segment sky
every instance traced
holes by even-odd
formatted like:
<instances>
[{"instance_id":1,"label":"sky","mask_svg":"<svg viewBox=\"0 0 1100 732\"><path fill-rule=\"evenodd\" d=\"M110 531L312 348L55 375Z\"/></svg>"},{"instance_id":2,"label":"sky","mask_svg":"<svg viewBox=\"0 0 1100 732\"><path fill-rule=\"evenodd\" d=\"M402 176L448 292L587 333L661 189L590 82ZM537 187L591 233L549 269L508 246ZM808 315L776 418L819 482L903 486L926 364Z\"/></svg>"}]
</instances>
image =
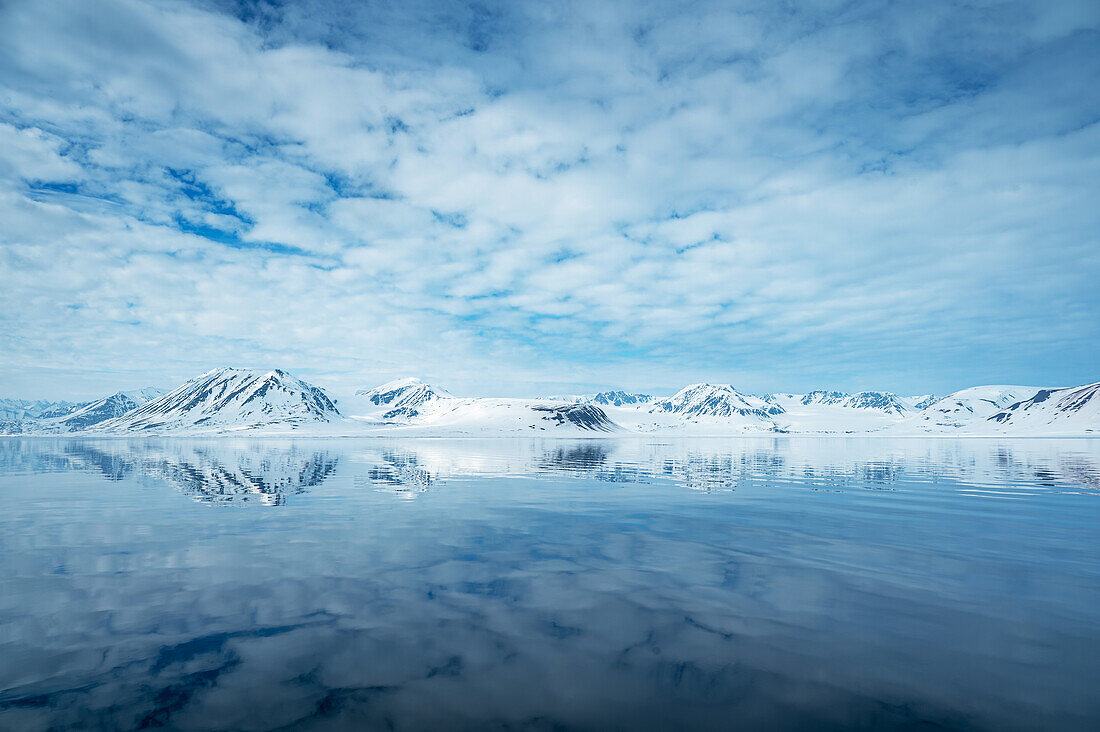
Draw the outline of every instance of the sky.
<instances>
[{"instance_id":1,"label":"sky","mask_svg":"<svg viewBox=\"0 0 1100 732\"><path fill-rule=\"evenodd\" d=\"M283 368L337 392L414 374L462 395L538 395L620 387L662 394L704 379L752 392L881 389L906 394L943 393L985 382L1065 386L1100 380L1100 7L1096 0L902 3L837 0L717 2L309 2L4 0L0 13L0 397L76 399L147 385L171 386L216 366Z\"/></svg>"}]
</instances>

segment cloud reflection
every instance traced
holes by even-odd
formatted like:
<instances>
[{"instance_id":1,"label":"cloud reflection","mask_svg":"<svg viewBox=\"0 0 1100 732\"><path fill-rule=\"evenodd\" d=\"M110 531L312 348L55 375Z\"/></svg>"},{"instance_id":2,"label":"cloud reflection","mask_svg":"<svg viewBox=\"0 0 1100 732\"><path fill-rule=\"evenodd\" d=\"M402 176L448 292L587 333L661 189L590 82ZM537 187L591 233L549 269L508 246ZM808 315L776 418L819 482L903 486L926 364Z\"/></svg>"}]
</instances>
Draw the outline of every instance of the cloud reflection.
<instances>
[{"instance_id":1,"label":"cloud reflection","mask_svg":"<svg viewBox=\"0 0 1100 732\"><path fill-rule=\"evenodd\" d=\"M1100 447L1089 441L777 440L628 441L545 440L143 441L21 440L0 443L0 728L209 728L586 729L871 728L1088 729L1098 716L1090 703L1100 632L1100 549L1091 537L1100 508L1096 492ZM180 500L180 493L204 502L258 505L295 495L280 511L205 511ZM1026 502L979 501L969 490L1017 492Z\"/></svg>"}]
</instances>

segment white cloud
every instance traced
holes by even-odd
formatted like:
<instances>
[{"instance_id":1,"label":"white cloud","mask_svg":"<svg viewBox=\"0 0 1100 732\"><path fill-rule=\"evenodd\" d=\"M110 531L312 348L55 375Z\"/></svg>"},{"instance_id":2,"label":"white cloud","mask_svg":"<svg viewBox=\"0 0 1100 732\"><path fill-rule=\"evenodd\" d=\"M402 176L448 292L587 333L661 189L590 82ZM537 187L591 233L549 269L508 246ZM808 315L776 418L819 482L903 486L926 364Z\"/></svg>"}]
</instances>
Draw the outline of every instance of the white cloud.
<instances>
[{"instance_id":1,"label":"white cloud","mask_svg":"<svg viewBox=\"0 0 1100 732\"><path fill-rule=\"evenodd\" d=\"M1099 106L1085 94L1099 62L1095 7L1016 4L993 25L979 12L936 4L917 12L868 4L809 4L792 16L752 3L732 8L583 4L562 10L521 3L475 22L459 7L409 6L368 16L322 4L275 13L261 28L204 5L118 1L107 3L12 3L0 10L0 271L3 275L0 375L5 391L66 396L95 384L132 387L135 378L169 382L211 365L281 365L343 385L417 372L461 392L525 391L566 374L582 384L661 388L702 377L734 381L748 388L879 387L919 392L984 381L1081 381L1094 377L1098 260Z\"/></svg>"}]
</instances>

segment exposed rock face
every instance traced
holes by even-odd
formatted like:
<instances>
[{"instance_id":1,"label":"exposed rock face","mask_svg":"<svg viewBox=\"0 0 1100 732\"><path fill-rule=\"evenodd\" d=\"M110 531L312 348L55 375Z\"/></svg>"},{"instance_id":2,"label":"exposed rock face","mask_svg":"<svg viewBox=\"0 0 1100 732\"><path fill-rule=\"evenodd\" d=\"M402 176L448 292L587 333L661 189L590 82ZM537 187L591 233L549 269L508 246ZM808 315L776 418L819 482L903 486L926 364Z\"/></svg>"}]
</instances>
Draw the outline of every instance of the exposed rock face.
<instances>
[{"instance_id":1,"label":"exposed rock face","mask_svg":"<svg viewBox=\"0 0 1100 732\"><path fill-rule=\"evenodd\" d=\"M593 404L569 404L567 405L542 405L531 407L534 411L544 413L543 419L551 421L558 425L571 424L581 429L585 430L609 432L618 429L603 410Z\"/></svg>"}]
</instances>

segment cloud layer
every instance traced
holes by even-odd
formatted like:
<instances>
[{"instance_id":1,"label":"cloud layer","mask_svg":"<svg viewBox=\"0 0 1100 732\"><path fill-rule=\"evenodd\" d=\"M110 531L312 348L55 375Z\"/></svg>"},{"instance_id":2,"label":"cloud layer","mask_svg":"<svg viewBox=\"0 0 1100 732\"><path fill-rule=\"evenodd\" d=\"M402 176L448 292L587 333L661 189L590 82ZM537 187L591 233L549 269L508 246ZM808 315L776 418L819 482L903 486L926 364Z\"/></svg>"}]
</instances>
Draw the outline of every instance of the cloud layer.
<instances>
[{"instance_id":1,"label":"cloud layer","mask_svg":"<svg viewBox=\"0 0 1100 732\"><path fill-rule=\"evenodd\" d=\"M149 381L169 383L215 365L283 366L337 388L415 372L463 393L524 393L614 385L660 390L704 378L756 389L797 390L822 386L939 392L980 382L1078 383L1095 379L1100 306L1100 96L1100 8L1093 2L925 3L908 7L872 2L378 4L111 2L13 2L0 9L0 367L5 392L58 397Z\"/></svg>"}]
</instances>

